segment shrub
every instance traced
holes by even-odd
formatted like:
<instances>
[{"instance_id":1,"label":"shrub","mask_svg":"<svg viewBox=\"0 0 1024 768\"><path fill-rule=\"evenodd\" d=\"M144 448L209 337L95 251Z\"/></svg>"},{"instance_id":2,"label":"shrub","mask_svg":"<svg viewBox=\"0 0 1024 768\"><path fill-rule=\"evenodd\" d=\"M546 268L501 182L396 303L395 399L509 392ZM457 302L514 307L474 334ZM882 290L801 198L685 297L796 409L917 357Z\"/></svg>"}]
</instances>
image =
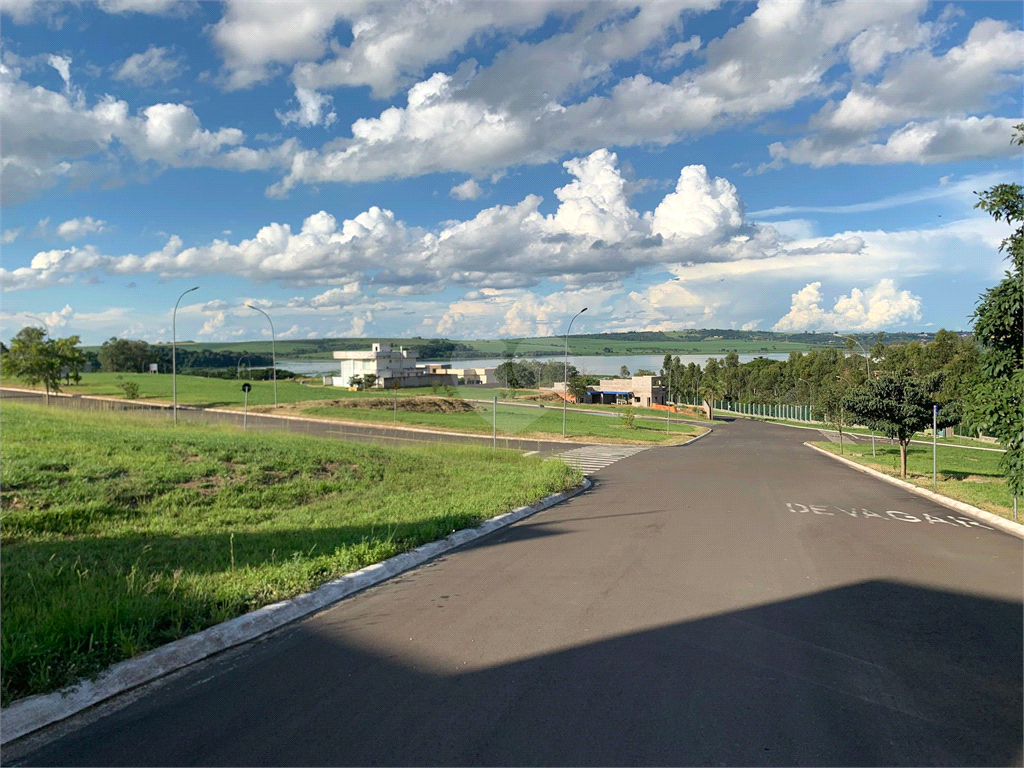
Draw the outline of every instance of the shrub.
<instances>
[{"instance_id":1,"label":"shrub","mask_svg":"<svg viewBox=\"0 0 1024 768\"><path fill-rule=\"evenodd\" d=\"M122 391L126 399L131 400L137 399L139 396L139 387L137 383L133 381L123 381L118 386Z\"/></svg>"}]
</instances>

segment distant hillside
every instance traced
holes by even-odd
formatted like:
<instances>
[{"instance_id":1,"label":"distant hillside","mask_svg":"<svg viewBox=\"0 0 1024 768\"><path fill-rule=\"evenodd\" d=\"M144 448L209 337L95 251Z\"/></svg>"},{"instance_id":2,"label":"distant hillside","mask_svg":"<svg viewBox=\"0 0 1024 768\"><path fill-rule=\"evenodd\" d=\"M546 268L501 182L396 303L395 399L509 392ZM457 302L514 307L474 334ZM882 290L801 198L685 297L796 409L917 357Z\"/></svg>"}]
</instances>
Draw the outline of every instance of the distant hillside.
<instances>
[{"instance_id":1,"label":"distant hillside","mask_svg":"<svg viewBox=\"0 0 1024 768\"><path fill-rule=\"evenodd\" d=\"M743 353L803 351L824 346L844 347L847 341L830 333L777 333L766 331L741 331L729 329L688 329L662 332L628 332L574 335L570 337L570 352L577 355L688 354L724 354L730 351ZM565 336L483 340L463 340L412 338L331 338L304 340L279 340L275 346L279 358L315 360L330 359L332 351L367 349L372 342L385 342L417 351L421 359L461 359L499 357L543 357L564 353ZM247 354L270 354L271 341L254 341L197 343L188 341L177 342L182 349L227 352L240 356ZM927 342L935 338L933 333L898 333L884 334L885 343ZM866 347L878 340L876 333L859 333L854 336ZM83 348L88 352L98 352L99 346Z\"/></svg>"}]
</instances>

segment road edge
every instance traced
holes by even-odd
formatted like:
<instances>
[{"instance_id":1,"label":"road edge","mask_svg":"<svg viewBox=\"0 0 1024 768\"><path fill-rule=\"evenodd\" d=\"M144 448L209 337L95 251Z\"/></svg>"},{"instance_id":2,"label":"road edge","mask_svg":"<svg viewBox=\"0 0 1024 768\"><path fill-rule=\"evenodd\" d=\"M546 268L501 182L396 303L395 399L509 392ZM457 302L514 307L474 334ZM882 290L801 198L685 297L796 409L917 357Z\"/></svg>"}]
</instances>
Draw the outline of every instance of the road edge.
<instances>
[{"instance_id":1,"label":"road edge","mask_svg":"<svg viewBox=\"0 0 1024 768\"><path fill-rule=\"evenodd\" d=\"M994 526L1003 531L1020 538L1024 539L1024 525L1016 523L974 506L948 497L918 486L825 450L808 442L803 442L804 445L820 453L850 466L856 469L884 480L947 507L963 513Z\"/></svg>"},{"instance_id":2,"label":"road edge","mask_svg":"<svg viewBox=\"0 0 1024 768\"><path fill-rule=\"evenodd\" d=\"M486 520L476 527L456 531L445 538L424 544L414 549L332 580L311 591L255 610L113 665L94 680L85 680L59 691L27 697L14 702L0 711L0 745L7 745L40 729L62 721L100 703L266 634L324 609L355 593L376 585L476 539L508 526L569 499L593 487L593 482L585 476L583 482L571 489L547 496L532 506L524 506Z\"/></svg>"}]
</instances>

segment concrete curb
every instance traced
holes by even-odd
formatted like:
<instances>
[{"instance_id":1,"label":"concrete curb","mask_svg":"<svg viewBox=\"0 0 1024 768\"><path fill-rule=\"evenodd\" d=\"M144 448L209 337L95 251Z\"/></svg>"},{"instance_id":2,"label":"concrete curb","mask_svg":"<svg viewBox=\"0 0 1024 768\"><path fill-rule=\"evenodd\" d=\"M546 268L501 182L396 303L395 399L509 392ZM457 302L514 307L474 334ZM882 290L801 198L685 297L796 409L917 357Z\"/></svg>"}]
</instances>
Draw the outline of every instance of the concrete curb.
<instances>
[{"instance_id":1,"label":"concrete curb","mask_svg":"<svg viewBox=\"0 0 1024 768\"><path fill-rule=\"evenodd\" d=\"M1024 526L963 502L958 501L945 496L894 477L841 456L832 453L805 441L804 445L816 451L865 473L869 474L947 507L975 518L1019 538L1024 539Z\"/></svg>"},{"instance_id":2,"label":"concrete curb","mask_svg":"<svg viewBox=\"0 0 1024 768\"><path fill-rule=\"evenodd\" d=\"M714 431L711 427L707 427L708 431L691 439L684 443L678 447L683 447L688 446L697 441L709 435ZM671 446L665 446L668 447L673 447Z\"/></svg>"},{"instance_id":3,"label":"concrete curb","mask_svg":"<svg viewBox=\"0 0 1024 768\"><path fill-rule=\"evenodd\" d=\"M0 711L3 726L0 735L0 745L4 745L46 726L59 722L103 701L150 682L221 652L247 642L325 608L357 592L380 583L442 554L562 502L594 486L588 477L579 486L544 498L532 506L525 506L487 520L475 528L459 530L440 540L422 545L410 551L337 578L310 592L264 607L167 644L137 657L114 665L94 680L86 680L57 692L28 697L14 702Z\"/></svg>"}]
</instances>

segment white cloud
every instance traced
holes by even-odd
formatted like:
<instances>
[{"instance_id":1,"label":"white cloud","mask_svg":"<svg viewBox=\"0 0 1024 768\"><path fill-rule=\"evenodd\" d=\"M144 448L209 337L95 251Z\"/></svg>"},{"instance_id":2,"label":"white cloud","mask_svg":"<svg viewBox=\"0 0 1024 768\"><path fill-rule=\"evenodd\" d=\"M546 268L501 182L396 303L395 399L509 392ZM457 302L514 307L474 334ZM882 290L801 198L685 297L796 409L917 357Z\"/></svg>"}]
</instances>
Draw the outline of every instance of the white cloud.
<instances>
[{"instance_id":1,"label":"white cloud","mask_svg":"<svg viewBox=\"0 0 1024 768\"><path fill-rule=\"evenodd\" d=\"M3 231L0 241L4 244L9 244L15 241L21 233L21 228L17 228L15 229L7 229Z\"/></svg>"},{"instance_id":2,"label":"white cloud","mask_svg":"<svg viewBox=\"0 0 1024 768\"><path fill-rule=\"evenodd\" d=\"M70 72L71 60L69 57L50 54L47 58L48 64L57 71L64 83L66 92L71 90L71 77Z\"/></svg>"},{"instance_id":3,"label":"white cloud","mask_svg":"<svg viewBox=\"0 0 1024 768\"><path fill-rule=\"evenodd\" d=\"M3 136L4 152L0 167L5 203L16 203L28 198L66 178L72 178L89 166L85 159L121 145L138 161L151 161L171 167L210 166L240 170L261 169L288 164L299 145L292 139L278 146L257 150L242 146L244 134L236 128L205 129L191 108L182 104L156 104L143 109L133 117L126 102L105 95L90 107L83 93L59 93L25 83L16 67L0 63L0 100L5 106L0 112L0 132Z\"/></svg>"},{"instance_id":4,"label":"white cloud","mask_svg":"<svg viewBox=\"0 0 1024 768\"><path fill-rule=\"evenodd\" d=\"M73 219L61 223L57 228L56 234L66 240L71 240L80 239L90 234L97 234L105 231L106 222L102 220L96 220L89 216Z\"/></svg>"},{"instance_id":5,"label":"white cloud","mask_svg":"<svg viewBox=\"0 0 1024 768\"><path fill-rule=\"evenodd\" d=\"M294 122L303 127L309 127L323 123L326 128L336 121L338 115L332 110L326 113L327 108L333 100L331 96L322 94L307 88L297 87L295 97L298 104L296 109L285 113L275 110L275 114L284 126Z\"/></svg>"},{"instance_id":6,"label":"white cloud","mask_svg":"<svg viewBox=\"0 0 1024 768\"><path fill-rule=\"evenodd\" d=\"M821 282L817 281L809 284L793 295L790 311L772 327L777 331L797 331L830 329L856 331L870 331L902 326L911 321L919 321L921 317L921 299L906 290L898 292L894 280L886 278L866 289L853 288L849 295L838 296L831 311L822 308Z\"/></svg>"},{"instance_id":7,"label":"white cloud","mask_svg":"<svg viewBox=\"0 0 1024 768\"><path fill-rule=\"evenodd\" d=\"M184 70L182 60L171 56L169 48L152 45L144 52L131 55L117 67L113 76L114 80L128 80L138 85L147 86L159 82L167 82L179 76Z\"/></svg>"},{"instance_id":8,"label":"white cloud","mask_svg":"<svg viewBox=\"0 0 1024 768\"><path fill-rule=\"evenodd\" d=\"M841 164L878 164L907 163L928 164L980 158L992 158L1018 155L1019 151L1011 141L1014 125L1020 122L1020 118L972 117L965 118L944 118L921 123L911 122L894 132L883 142L876 143L870 139L851 140L823 134L815 134L788 145L777 143L770 145L769 152L776 162L782 160L819 167Z\"/></svg>"},{"instance_id":9,"label":"white cloud","mask_svg":"<svg viewBox=\"0 0 1024 768\"><path fill-rule=\"evenodd\" d=\"M470 200L479 198L484 193L479 184L473 178L453 187L449 192L449 196L455 199L462 200Z\"/></svg>"}]
</instances>

